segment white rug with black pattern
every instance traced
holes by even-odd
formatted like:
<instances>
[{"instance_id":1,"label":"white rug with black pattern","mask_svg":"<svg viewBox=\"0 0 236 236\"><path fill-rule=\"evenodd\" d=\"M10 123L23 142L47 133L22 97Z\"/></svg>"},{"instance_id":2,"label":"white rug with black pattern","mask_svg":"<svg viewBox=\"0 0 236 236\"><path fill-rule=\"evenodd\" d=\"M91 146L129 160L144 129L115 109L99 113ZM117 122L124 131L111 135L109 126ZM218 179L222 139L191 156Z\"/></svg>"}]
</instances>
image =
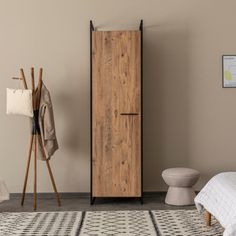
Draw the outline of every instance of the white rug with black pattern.
<instances>
[{"instance_id":1,"label":"white rug with black pattern","mask_svg":"<svg viewBox=\"0 0 236 236\"><path fill-rule=\"evenodd\" d=\"M222 236L223 232L223 229L217 221L213 218L211 227L205 226L204 218L195 210L171 210L135 211L132 210L128 211L98 211L76 212L38 212L4 213L0 213L0 236L11 236L15 235L24 236L75 236L79 235L84 236L110 236L114 235L121 236L152 236L156 235L161 236Z\"/></svg>"},{"instance_id":2,"label":"white rug with black pattern","mask_svg":"<svg viewBox=\"0 0 236 236\"><path fill-rule=\"evenodd\" d=\"M197 210L155 210L151 212L151 216L155 225L157 231L157 235L164 236L223 236L223 229L213 216L212 219L212 226L210 227L206 226L204 219L204 216L199 214Z\"/></svg>"},{"instance_id":3,"label":"white rug with black pattern","mask_svg":"<svg viewBox=\"0 0 236 236\"><path fill-rule=\"evenodd\" d=\"M60 236L73 236L78 235L80 227L82 220L82 212L21 212L19 213L0 213L0 236Z\"/></svg>"},{"instance_id":4,"label":"white rug with black pattern","mask_svg":"<svg viewBox=\"0 0 236 236\"><path fill-rule=\"evenodd\" d=\"M136 211L91 211L87 212L83 221L82 228L80 232L81 236L109 235L130 236L149 236L156 235L156 231L150 215L149 211Z\"/></svg>"}]
</instances>

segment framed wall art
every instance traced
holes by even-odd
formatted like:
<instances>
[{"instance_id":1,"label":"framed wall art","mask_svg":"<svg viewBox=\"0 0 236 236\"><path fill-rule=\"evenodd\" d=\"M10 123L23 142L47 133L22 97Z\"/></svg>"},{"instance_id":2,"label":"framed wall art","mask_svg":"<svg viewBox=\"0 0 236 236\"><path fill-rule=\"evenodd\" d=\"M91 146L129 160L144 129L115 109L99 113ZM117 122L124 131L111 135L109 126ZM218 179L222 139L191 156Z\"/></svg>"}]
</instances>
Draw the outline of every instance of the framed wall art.
<instances>
[{"instance_id":1,"label":"framed wall art","mask_svg":"<svg viewBox=\"0 0 236 236\"><path fill-rule=\"evenodd\" d=\"M236 55L223 55L222 58L222 87L225 88L236 88Z\"/></svg>"}]
</instances>

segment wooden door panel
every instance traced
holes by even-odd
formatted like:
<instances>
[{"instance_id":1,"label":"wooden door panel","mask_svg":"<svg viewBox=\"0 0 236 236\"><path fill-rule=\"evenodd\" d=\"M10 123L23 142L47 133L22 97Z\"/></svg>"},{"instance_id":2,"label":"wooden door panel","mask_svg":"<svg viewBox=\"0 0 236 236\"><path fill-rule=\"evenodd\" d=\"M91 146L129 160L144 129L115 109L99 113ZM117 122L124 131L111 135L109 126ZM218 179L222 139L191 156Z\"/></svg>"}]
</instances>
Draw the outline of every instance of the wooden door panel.
<instances>
[{"instance_id":1,"label":"wooden door panel","mask_svg":"<svg viewBox=\"0 0 236 236\"><path fill-rule=\"evenodd\" d=\"M127 31L117 32L111 31L103 32L93 32L92 50L93 64L93 82L92 86L93 94L92 96L93 114L92 126L93 130L93 143L92 164L93 172L92 177L93 187L93 196L98 197L107 196L141 196L141 139L140 88L140 31ZM137 115L121 115L121 113L137 113Z\"/></svg>"},{"instance_id":2,"label":"wooden door panel","mask_svg":"<svg viewBox=\"0 0 236 236\"><path fill-rule=\"evenodd\" d=\"M114 137L114 141L116 144L114 147L113 158L113 162L117 169L113 173L112 180L113 178L114 184L114 193L120 196L141 196L140 188L141 190L140 179L141 181L140 170L141 166L140 159L140 116L123 116L116 120L119 120L117 125L119 132ZM116 184L114 183L119 183L118 185Z\"/></svg>"},{"instance_id":3,"label":"wooden door panel","mask_svg":"<svg viewBox=\"0 0 236 236\"><path fill-rule=\"evenodd\" d=\"M92 44L93 42L93 82L92 87L93 93L92 95L93 99L92 103L93 107L93 119L92 123L93 135L93 160L92 158L93 164L93 191L94 197L100 193L105 194L107 189L112 189L112 182L107 179L110 176L112 176L112 147L111 149L112 136L111 132L112 128L112 115L111 111L112 107L112 92L110 88L111 84L110 85L111 69L111 55L112 50L111 46L110 33L105 34L102 32L97 32L92 34L94 34Z\"/></svg>"}]
</instances>

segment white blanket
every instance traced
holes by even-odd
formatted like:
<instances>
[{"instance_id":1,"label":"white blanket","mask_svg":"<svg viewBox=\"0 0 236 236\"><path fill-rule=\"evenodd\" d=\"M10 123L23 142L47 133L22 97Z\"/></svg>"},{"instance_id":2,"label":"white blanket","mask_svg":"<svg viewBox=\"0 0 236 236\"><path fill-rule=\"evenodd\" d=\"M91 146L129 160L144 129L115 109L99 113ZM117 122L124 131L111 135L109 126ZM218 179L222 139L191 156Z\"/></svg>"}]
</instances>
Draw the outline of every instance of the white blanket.
<instances>
[{"instance_id":1,"label":"white blanket","mask_svg":"<svg viewBox=\"0 0 236 236\"><path fill-rule=\"evenodd\" d=\"M205 209L213 215L220 223L225 229L223 236L236 236L236 172L224 172L226 173L221 173L213 177L198 194L195 199L195 203L198 210L202 213Z\"/></svg>"}]
</instances>

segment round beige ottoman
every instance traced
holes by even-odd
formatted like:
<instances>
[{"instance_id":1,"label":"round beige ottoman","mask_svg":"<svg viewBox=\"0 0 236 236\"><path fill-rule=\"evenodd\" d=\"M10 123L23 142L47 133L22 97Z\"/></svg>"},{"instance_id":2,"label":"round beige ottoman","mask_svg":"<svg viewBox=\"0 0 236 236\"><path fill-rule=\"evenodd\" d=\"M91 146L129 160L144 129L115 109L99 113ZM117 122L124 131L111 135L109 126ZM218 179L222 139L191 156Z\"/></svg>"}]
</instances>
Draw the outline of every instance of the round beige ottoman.
<instances>
[{"instance_id":1,"label":"round beige ottoman","mask_svg":"<svg viewBox=\"0 0 236 236\"><path fill-rule=\"evenodd\" d=\"M164 202L170 205L176 205L180 206L187 205L193 205L194 203L194 198L196 195L192 187L197 181L199 179L200 173L196 170L188 168L171 168L167 169L162 172L162 176L166 184L169 186L167 194Z\"/></svg>"}]
</instances>

